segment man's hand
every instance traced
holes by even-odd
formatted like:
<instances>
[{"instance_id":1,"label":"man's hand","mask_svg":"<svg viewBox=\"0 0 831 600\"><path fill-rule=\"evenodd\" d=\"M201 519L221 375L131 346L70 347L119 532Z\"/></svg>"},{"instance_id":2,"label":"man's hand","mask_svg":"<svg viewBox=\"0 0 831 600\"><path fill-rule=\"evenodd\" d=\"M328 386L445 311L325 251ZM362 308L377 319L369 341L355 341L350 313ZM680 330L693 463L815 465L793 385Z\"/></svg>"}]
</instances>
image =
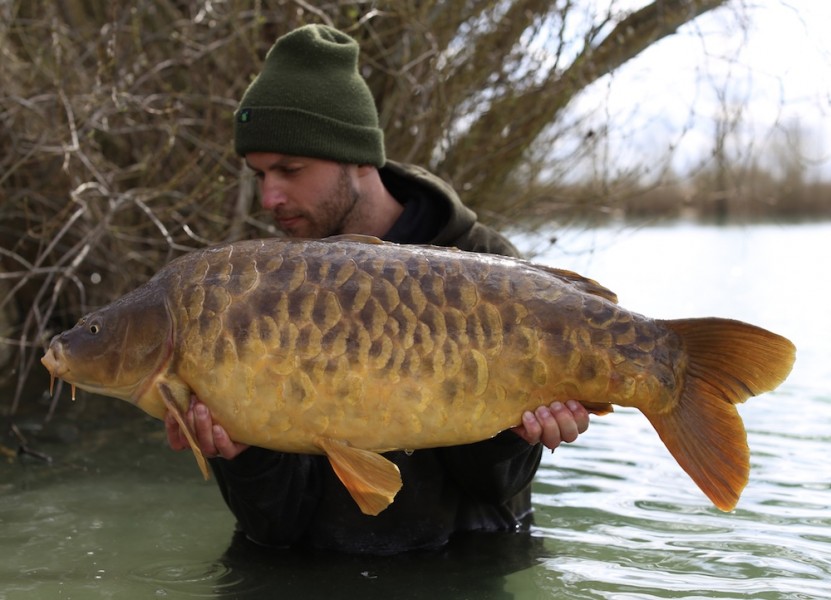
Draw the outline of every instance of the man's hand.
<instances>
[{"instance_id":1,"label":"man's hand","mask_svg":"<svg viewBox=\"0 0 831 600\"><path fill-rule=\"evenodd\" d=\"M533 412L527 410L522 416L522 424L511 429L518 435L531 444L541 443L553 451L562 443L575 441L579 435L587 430L589 423L589 415L585 408L578 401L570 400L564 404L556 401L549 406L541 406Z\"/></svg>"},{"instance_id":2,"label":"man's hand","mask_svg":"<svg viewBox=\"0 0 831 600\"><path fill-rule=\"evenodd\" d=\"M219 425L213 423L208 407L192 395L190 405L184 419L203 455L207 458L221 457L227 459L232 459L250 446L234 442L230 439L226 431ZM167 413L165 417L165 427L169 444L172 449L177 451L184 450L190 447L186 438L172 414Z\"/></svg>"}]
</instances>

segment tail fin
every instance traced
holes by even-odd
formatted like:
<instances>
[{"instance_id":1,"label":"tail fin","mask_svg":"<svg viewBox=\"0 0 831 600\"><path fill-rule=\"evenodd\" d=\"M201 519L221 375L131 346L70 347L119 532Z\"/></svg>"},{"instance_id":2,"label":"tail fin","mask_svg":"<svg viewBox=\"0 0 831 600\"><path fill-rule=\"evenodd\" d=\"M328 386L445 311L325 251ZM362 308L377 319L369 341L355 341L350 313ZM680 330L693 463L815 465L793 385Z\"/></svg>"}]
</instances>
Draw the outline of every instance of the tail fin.
<instances>
[{"instance_id":1,"label":"tail fin","mask_svg":"<svg viewBox=\"0 0 831 600\"><path fill-rule=\"evenodd\" d=\"M748 398L774 389L788 377L795 359L795 346L785 338L755 326L727 319L705 318L664 321L660 322L681 337L689 357L683 390L675 409L665 414L653 413L646 415L671 453L680 465L719 509L729 511L735 508L749 475L749 453L744 426L735 406Z\"/></svg>"}]
</instances>

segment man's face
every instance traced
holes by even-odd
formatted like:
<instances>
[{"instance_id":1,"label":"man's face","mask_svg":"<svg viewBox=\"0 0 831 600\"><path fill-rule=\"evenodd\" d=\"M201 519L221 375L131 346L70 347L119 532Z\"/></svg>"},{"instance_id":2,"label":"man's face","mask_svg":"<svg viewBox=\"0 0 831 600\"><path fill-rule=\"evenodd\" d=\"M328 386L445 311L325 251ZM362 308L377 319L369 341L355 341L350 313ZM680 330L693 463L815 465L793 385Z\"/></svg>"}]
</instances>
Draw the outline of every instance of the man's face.
<instances>
[{"instance_id":1,"label":"man's face","mask_svg":"<svg viewBox=\"0 0 831 600\"><path fill-rule=\"evenodd\" d=\"M277 227L290 237L320 238L352 231L359 218L358 206L360 195L353 181L353 169L348 165L325 160L272 153L255 152L245 155L246 163L254 172L258 182L263 207L272 213Z\"/></svg>"}]
</instances>

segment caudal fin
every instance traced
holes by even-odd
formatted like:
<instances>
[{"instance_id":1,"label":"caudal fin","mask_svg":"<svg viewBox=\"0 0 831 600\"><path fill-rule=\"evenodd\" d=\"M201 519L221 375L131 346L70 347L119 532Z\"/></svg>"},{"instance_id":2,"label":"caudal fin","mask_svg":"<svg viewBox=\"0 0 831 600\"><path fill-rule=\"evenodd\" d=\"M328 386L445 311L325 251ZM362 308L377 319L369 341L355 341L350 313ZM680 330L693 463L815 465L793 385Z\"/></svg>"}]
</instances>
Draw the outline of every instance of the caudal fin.
<instances>
[{"instance_id":1,"label":"caudal fin","mask_svg":"<svg viewBox=\"0 0 831 600\"><path fill-rule=\"evenodd\" d=\"M795 359L795 347L788 339L758 327L729 319L706 318L661 321L682 338L688 357L684 386L677 407L665 414L643 411L675 459L717 507L725 512L734 509L748 480L749 470L749 453L744 426L735 406L751 397L774 389L788 377Z\"/></svg>"}]
</instances>

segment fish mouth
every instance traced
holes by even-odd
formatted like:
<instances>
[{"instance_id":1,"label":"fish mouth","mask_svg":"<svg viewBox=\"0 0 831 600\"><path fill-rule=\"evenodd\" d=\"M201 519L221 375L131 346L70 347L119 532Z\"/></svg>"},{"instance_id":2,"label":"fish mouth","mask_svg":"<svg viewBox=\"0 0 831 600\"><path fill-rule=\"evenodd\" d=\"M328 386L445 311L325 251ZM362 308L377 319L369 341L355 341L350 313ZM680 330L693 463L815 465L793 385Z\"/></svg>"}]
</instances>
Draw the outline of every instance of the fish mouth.
<instances>
[{"instance_id":1,"label":"fish mouth","mask_svg":"<svg viewBox=\"0 0 831 600\"><path fill-rule=\"evenodd\" d=\"M68 370L63 359L63 353L59 346L53 343L51 344L46 353L42 358L41 362L53 378L61 378Z\"/></svg>"},{"instance_id":2,"label":"fish mouth","mask_svg":"<svg viewBox=\"0 0 831 600\"><path fill-rule=\"evenodd\" d=\"M42 357L41 362L48 371L50 375L50 396L53 395L54 383L56 379L64 379L64 376L69 370L63 357L63 351L61 346L53 341L44 356ZM75 385L71 384L72 389L71 391L73 401L75 398Z\"/></svg>"}]
</instances>

